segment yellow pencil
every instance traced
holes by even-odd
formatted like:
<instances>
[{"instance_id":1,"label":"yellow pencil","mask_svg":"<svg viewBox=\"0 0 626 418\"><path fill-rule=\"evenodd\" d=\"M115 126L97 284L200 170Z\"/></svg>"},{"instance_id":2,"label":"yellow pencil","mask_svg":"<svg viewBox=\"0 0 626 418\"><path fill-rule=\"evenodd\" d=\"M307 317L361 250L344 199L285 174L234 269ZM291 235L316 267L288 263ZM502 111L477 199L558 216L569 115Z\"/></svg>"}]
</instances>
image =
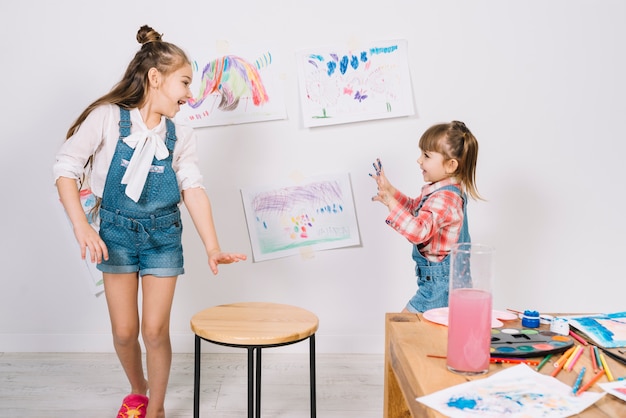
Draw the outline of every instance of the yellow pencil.
<instances>
[{"instance_id":1,"label":"yellow pencil","mask_svg":"<svg viewBox=\"0 0 626 418\"><path fill-rule=\"evenodd\" d=\"M614 380L611 372L606 361L605 357L603 353L600 353L600 360L605 371L608 381L612 381Z\"/></svg>"},{"instance_id":2,"label":"yellow pencil","mask_svg":"<svg viewBox=\"0 0 626 418\"><path fill-rule=\"evenodd\" d=\"M570 365L572 365L574 360L577 359L578 355L583 348L581 347L583 346L576 346L576 348L567 360L564 366L563 365L563 369L570 371L571 371L571 369Z\"/></svg>"},{"instance_id":3,"label":"yellow pencil","mask_svg":"<svg viewBox=\"0 0 626 418\"><path fill-rule=\"evenodd\" d=\"M560 371L563 367L567 360L570 356L575 350L575 346L572 346L555 362L554 367L555 367L552 373L551 374L552 377L555 377Z\"/></svg>"}]
</instances>

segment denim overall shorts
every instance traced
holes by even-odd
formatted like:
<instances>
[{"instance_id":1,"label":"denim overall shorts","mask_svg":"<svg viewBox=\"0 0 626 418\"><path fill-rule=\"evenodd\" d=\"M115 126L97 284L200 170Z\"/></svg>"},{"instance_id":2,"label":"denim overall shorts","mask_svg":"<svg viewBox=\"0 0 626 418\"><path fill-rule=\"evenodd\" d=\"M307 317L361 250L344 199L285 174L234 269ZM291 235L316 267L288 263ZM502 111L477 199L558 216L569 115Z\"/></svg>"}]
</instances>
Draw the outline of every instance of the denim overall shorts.
<instances>
[{"instance_id":1,"label":"denim overall shorts","mask_svg":"<svg viewBox=\"0 0 626 418\"><path fill-rule=\"evenodd\" d=\"M98 264L97 269L107 273L125 273L138 272L140 276L149 275L168 277L183 274L182 226L179 208L180 192L175 172L172 167L173 152L176 141L175 126L171 120L166 119L166 145L170 155L161 161L154 158L140 198L136 203L125 194L125 186L121 181L134 150L122 140L130 134L130 112L126 109L120 108L120 135L105 183L100 210L100 236L108 248L109 258Z\"/></svg>"},{"instance_id":2,"label":"denim overall shorts","mask_svg":"<svg viewBox=\"0 0 626 418\"><path fill-rule=\"evenodd\" d=\"M448 306L449 286L450 254L449 254L442 260L438 262L431 261L424 257L419 251L417 245L414 245L412 256L416 264L416 272L418 289L416 293L409 301L406 306L406 309L411 312L424 312L430 309ZM466 198L456 186L452 185L448 185L436 190L434 193L443 190L451 190L458 194L463 200L463 224L457 243L470 242L470 238L467 220L466 209ZM426 195L420 202L417 211L419 211L430 195Z\"/></svg>"}]
</instances>

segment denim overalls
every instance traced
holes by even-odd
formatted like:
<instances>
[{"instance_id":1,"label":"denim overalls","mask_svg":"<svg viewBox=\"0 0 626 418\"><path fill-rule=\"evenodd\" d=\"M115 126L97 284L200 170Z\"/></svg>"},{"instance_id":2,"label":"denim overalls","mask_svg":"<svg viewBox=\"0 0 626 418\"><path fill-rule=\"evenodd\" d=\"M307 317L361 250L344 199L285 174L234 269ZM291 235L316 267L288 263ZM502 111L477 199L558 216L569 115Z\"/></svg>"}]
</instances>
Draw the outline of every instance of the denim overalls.
<instances>
[{"instance_id":1,"label":"denim overalls","mask_svg":"<svg viewBox=\"0 0 626 418\"><path fill-rule=\"evenodd\" d=\"M415 269L417 278L418 289L416 293L410 300L407 305L407 310L414 312L423 312L430 309L448 306L450 257L449 253L441 262L433 262L424 257L419 251L417 245L414 245L412 256L416 263ZM436 190L434 193L443 190L451 190L458 194L463 199L463 224L457 243L470 242L470 238L467 220L466 209L466 198L461 192L457 186L449 185ZM422 197L417 210L418 212L430 195Z\"/></svg>"},{"instance_id":2,"label":"denim overalls","mask_svg":"<svg viewBox=\"0 0 626 418\"><path fill-rule=\"evenodd\" d=\"M167 134L165 142L170 155L162 161L154 158L140 198L136 203L125 194L126 185L121 182L134 150L122 140L130 134L131 123L129 110L120 108L120 136L106 179L100 209L100 236L107 246L110 258L97 265L99 270L109 273L123 273L138 272L142 276L147 274L165 277L184 274L181 236L182 238L182 226L178 204L180 200L180 192L175 172L172 167L173 152L176 141L175 126L171 120L166 119Z\"/></svg>"}]
</instances>

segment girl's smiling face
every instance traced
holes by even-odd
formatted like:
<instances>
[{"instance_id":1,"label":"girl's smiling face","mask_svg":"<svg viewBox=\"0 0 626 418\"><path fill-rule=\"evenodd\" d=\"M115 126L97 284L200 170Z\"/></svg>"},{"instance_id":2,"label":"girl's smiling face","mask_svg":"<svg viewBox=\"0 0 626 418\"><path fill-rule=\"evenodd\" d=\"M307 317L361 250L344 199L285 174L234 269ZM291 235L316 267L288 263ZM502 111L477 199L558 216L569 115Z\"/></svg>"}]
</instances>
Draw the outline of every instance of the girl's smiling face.
<instances>
[{"instance_id":1,"label":"girl's smiling face","mask_svg":"<svg viewBox=\"0 0 626 418\"><path fill-rule=\"evenodd\" d=\"M417 161L422 171L424 182L432 183L440 181L453 176L458 164L455 159L450 159L446 160L443 154L433 151L425 151L423 149L421 154Z\"/></svg>"},{"instance_id":2,"label":"girl's smiling face","mask_svg":"<svg viewBox=\"0 0 626 418\"><path fill-rule=\"evenodd\" d=\"M178 112L181 106L185 104L192 95L190 89L193 74L190 64L185 64L172 73L162 78L162 83L160 86L159 93L155 97L155 102L158 106L155 110L172 119Z\"/></svg>"}]
</instances>

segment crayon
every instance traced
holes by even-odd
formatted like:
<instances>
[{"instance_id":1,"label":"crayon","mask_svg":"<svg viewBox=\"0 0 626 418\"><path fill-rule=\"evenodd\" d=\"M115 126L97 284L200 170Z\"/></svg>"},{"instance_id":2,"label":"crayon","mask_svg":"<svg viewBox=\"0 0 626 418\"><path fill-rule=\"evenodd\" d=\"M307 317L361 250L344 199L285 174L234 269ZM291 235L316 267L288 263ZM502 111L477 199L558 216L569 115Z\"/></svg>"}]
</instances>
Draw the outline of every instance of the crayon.
<instances>
[{"instance_id":1,"label":"crayon","mask_svg":"<svg viewBox=\"0 0 626 418\"><path fill-rule=\"evenodd\" d=\"M555 363L555 368L551 374L552 377L555 377L560 371L572 353L575 349L575 347L573 346L565 352Z\"/></svg>"},{"instance_id":2,"label":"crayon","mask_svg":"<svg viewBox=\"0 0 626 418\"><path fill-rule=\"evenodd\" d=\"M569 365L567 365L567 371L571 371L573 368L575 364L581 356L584 351L584 349L582 346L578 346L578 350L573 354L573 358Z\"/></svg>"},{"instance_id":3,"label":"crayon","mask_svg":"<svg viewBox=\"0 0 626 418\"><path fill-rule=\"evenodd\" d=\"M588 345L588 342L583 338L579 335L570 329L569 331L569 335L580 343L586 346Z\"/></svg>"},{"instance_id":4,"label":"crayon","mask_svg":"<svg viewBox=\"0 0 626 418\"><path fill-rule=\"evenodd\" d=\"M540 371L541 367L542 369L544 365L548 363L548 362L552 356L552 354L549 354L542 360L541 361L536 368L536 371Z\"/></svg>"},{"instance_id":5,"label":"crayon","mask_svg":"<svg viewBox=\"0 0 626 418\"><path fill-rule=\"evenodd\" d=\"M582 367L578 376L573 386L572 391L575 395L579 389L584 375L586 370L586 367Z\"/></svg>"},{"instance_id":6,"label":"crayon","mask_svg":"<svg viewBox=\"0 0 626 418\"><path fill-rule=\"evenodd\" d=\"M575 395L578 396L584 392L588 389L600 379L605 373L606 372L602 369L588 382L579 389L578 390Z\"/></svg>"},{"instance_id":7,"label":"crayon","mask_svg":"<svg viewBox=\"0 0 626 418\"><path fill-rule=\"evenodd\" d=\"M575 360L578 356L581 350L583 349L582 346L576 346L575 350L571 354L569 358L567 360L563 368L565 370L571 371L571 366Z\"/></svg>"},{"instance_id":8,"label":"crayon","mask_svg":"<svg viewBox=\"0 0 626 418\"><path fill-rule=\"evenodd\" d=\"M589 346L590 352L591 361L594 374L595 372L596 374L599 370L595 354L594 346Z\"/></svg>"},{"instance_id":9,"label":"crayon","mask_svg":"<svg viewBox=\"0 0 626 418\"><path fill-rule=\"evenodd\" d=\"M537 366L539 363L539 361L522 359L523 358L509 358L495 357L491 357L490 359L490 363L501 364L524 364Z\"/></svg>"},{"instance_id":10,"label":"crayon","mask_svg":"<svg viewBox=\"0 0 626 418\"><path fill-rule=\"evenodd\" d=\"M604 372L605 371L608 381L613 381L613 376L609 368L603 353L600 353L600 358L603 368Z\"/></svg>"}]
</instances>

